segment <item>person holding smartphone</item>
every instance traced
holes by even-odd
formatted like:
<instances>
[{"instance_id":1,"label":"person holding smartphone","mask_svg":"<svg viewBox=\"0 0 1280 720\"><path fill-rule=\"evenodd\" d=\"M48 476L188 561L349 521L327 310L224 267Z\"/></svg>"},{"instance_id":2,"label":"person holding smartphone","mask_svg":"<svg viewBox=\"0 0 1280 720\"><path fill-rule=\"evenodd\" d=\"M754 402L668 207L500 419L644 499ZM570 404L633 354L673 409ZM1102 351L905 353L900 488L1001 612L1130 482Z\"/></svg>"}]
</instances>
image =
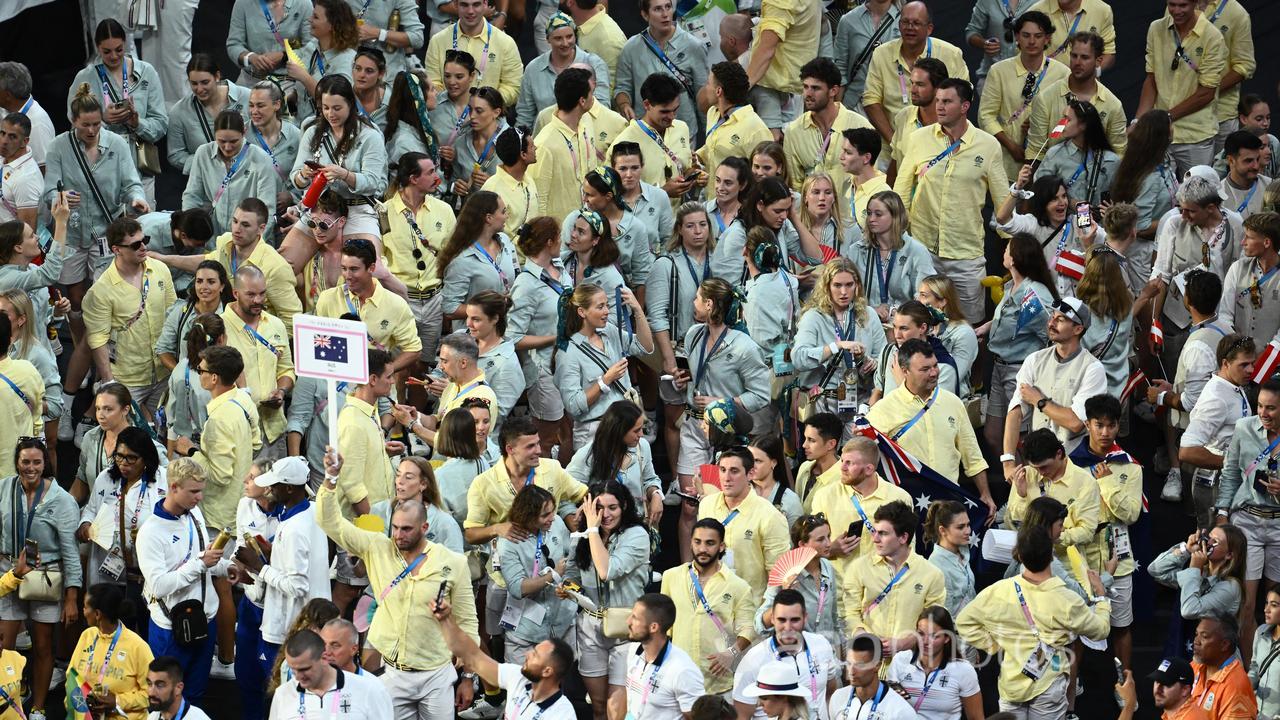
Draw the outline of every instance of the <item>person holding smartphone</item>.
<instances>
[{"instance_id":1,"label":"person holding smartphone","mask_svg":"<svg viewBox=\"0 0 1280 720\"><path fill-rule=\"evenodd\" d=\"M497 539L497 557L501 567L491 577L493 581L505 583L507 591L501 618L507 661L522 664L526 655L541 642L566 635L574 623L576 607L571 600L555 592L558 581L566 572L570 543L569 531L563 520L558 516L555 497L548 491L536 485L528 485L520 490L513 499L508 521L526 533L524 540L514 541L504 536Z\"/></svg>"}]
</instances>

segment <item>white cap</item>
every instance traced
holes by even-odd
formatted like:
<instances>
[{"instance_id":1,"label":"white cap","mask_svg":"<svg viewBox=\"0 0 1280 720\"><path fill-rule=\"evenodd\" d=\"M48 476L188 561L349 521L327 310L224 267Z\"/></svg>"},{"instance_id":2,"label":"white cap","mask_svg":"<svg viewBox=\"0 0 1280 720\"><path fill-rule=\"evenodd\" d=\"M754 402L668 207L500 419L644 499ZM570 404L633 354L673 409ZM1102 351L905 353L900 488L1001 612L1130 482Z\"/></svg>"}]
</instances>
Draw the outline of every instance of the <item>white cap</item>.
<instances>
[{"instance_id":1,"label":"white cap","mask_svg":"<svg viewBox=\"0 0 1280 720\"><path fill-rule=\"evenodd\" d=\"M767 662L759 671L756 682L745 689L744 693L747 697L756 698L767 696L791 696L809 699L809 692L801 686L799 673L794 662L778 661Z\"/></svg>"},{"instance_id":2,"label":"white cap","mask_svg":"<svg viewBox=\"0 0 1280 720\"><path fill-rule=\"evenodd\" d=\"M254 482L258 487L267 488L279 483L297 486L304 486L308 484L310 475L308 463L304 457L296 456L289 456L275 461L270 470L255 478Z\"/></svg>"}]
</instances>

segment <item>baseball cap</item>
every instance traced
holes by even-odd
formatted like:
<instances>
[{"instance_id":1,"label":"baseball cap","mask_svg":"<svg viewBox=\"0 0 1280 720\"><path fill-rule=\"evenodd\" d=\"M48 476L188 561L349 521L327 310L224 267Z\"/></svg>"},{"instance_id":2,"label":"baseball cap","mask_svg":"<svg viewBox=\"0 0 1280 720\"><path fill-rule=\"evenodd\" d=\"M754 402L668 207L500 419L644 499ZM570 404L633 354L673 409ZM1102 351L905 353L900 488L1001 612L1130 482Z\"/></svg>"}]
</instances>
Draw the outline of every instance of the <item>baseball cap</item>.
<instances>
[{"instance_id":1,"label":"baseball cap","mask_svg":"<svg viewBox=\"0 0 1280 720\"><path fill-rule=\"evenodd\" d=\"M1089 328L1091 323L1091 315L1088 309L1080 299L1073 297L1067 297L1054 302L1052 306L1053 310L1066 316L1074 322L1082 326L1086 332Z\"/></svg>"},{"instance_id":2,"label":"baseball cap","mask_svg":"<svg viewBox=\"0 0 1280 720\"><path fill-rule=\"evenodd\" d=\"M258 476L254 481L258 487L266 488L279 484L302 486L308 483L310 474L309 467L305 458L298 456L291 456L276 460L272 465L270 470Z\"/></svg>"},{"instance_id":3,"label":"baseball cap","mask_svg":"<svg viewBox=\"0 0 1280 720\"><path fill-rule=\"evenodd\" d=\"M1194 683L1194 673L1188 661L1179 657L1171 657L1163 660L1154 672L1150 674L1147 678L1166 686L1178 683L1190 686Z\"/></svg>"},{"instance_id":4,"label":"baseball cap","mask_svg":"<svg viewBox=\"0 0 1280 720\"><path fill-rule=\"evenodd\" d=\"M1184 181L1193 178L1200 178L1207 181L1218 188L1218 195L1224 201L1228 199L1226 194L1221 187L1222 178L1213 167L1206 165L1197 165L1188 169L1184 176Z\"/></svg>"}]
</instances>

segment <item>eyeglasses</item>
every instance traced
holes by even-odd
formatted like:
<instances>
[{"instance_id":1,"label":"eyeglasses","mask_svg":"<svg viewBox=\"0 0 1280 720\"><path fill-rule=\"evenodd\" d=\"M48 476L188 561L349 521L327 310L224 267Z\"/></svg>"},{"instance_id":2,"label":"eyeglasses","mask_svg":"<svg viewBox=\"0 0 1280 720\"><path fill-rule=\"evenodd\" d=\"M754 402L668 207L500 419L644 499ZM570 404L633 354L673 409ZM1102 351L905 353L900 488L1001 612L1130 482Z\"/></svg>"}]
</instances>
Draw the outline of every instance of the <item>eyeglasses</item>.
<instances>
[{"instance_id":1,"label":"eyeglasses","mask_svg":"<svg viewBox=\"0 0 1280 720\"><path fill-rule=\"evenodd\" d=\"M812 514L802 516L800 520L802 525L806 531L810 531L820 526L828 524L828 520L823 512Z\"/></svg>"},{"instance_id":2,"label":"eyeglasses","mask_svg":"<svg viewBox=\"0 0 1280 720\"><path fill-rule=\"evenodd\" d=\"M205 367L199 367L198 365L197 370L198 374L214 374L213 371Z\"/></svg>"},{"instance_id":3,"label":"eyeglasses","mask_svg":"<svg viewBox=\"0 0 1280 720\"><path fill-rule=\"evenodd\" d=\"M308 216L304 221L307 227L311 229L317 229L323 232L327 232L334 228L342 218L336 218L329 221L317 220L310 216Z\"/></svg>"},{"instance_id":4,"label":"eyeglasses","mask_svg":"<svg viewBox=\"0 0 1280 720\"><path fill-rule=\"evenodd\" d=\"M117 452L112 455L113 461L117 464L131 464L140 461L141 459L140 455Z\"/></svg>"},{"instance_id":5,"label":"eyeglasses","mask_svg":"<svg viewBox=\"0 0 1280 720\"><path fill-rule=\"evenodd\" d=\"M144 236L141 239L132 243L119 243L116 247L124 248L133 251L137 251L150 242L150 236Z\"/></svg>"},{"instance_id":6,"label":"eyeglasses","mask_svg":"<svg viewBox=\"0 0 1280 720\"><path fill-rule=\"evenodd\" d=\"M545 543L540 546L540 551L543 558L546 563L551 564L551 555L548 547Z\"/></svg>"},{"instance_id":7,"label":"eyeglasses","mask_svg":"<svg viewBox=\"0 0 1280 720\"><path fill-rule=\"evenodd\" d=\"M1004 32L1004 41L1011 44L1014 40L1014 32L1015 18L1011 16L1006 16L1002 21Z\"/></svg>"},{"instance_id":8,"label":"eyeglasses","mask_svg":"<svg viewBox=\"0 0 1280 720\"><path fill-rule=\"evenodd\" d=\"M1240 336L1234 341L1230 345L1225 354L1225 356L1229 358L1237 349L1249 348L1254 346L1254 339L1250 336Z\"/></svg>"}]
</instances>

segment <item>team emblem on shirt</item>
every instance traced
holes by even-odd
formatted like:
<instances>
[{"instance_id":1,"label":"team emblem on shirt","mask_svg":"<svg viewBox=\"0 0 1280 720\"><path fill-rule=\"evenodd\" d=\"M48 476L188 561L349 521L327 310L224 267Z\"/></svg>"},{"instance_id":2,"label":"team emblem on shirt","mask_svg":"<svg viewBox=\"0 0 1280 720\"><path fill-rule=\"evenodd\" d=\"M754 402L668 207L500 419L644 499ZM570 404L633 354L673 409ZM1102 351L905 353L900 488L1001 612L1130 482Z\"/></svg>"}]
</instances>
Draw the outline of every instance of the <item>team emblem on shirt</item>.
<instances>
[{"instance_id":1,"label":"team emblem on shirt","mask_svg":"<svg viewBox=\"0 0 1280 720\"><path fill-rule=\"evenodd\" d=\"M730 145L738 145L740 142L740 137L737 133L730 136Z\"/></svg>"},{"instance_id":2,"label":"team emblem on shirt","mask_svg":"<svg viewBox=\"0 0 1280 720\"><path fill-rule=\"evenodd\" d=\"M914 593L918 595L922 594L923 590L923 585L920 583L916 583L913 588Z\"/></svg>"},{"instance_id":3,"label":"team emblem on shirt","mask_svg":"<svg viewBox=\"0 0 1280 720\"><path fill-rule=\"evenodd\" d=\"M381 329L385 330L388 329L389 325L389 320L383 319L380 324Z\"/></svg>"},{"instance_id":4,"label":"team emblem on shirt","mask_svg":"<svg viewBox=\"0 0 1280 720\"><path fill-rule=\"evenodd\" d=\"M448 565L444 565L441 571L442 575L446 578L451 575L452 571L452 566Z\"/></svg>"},{"instance_id":5,"label":"team emblem on shirt","mask_svg":"<svg viewBox=\"0 0 1280 720\"><path fill-rule=\"evenodd\" d=\"M978 167L982 166L984 162L984 157L980 155L975 157L974 161L974 165Z\"/></svg>"},{"instance_id":6,"label":"team emblem on shirt","mask_svg":"<svg viewBox=\"0 0 1280 720\"><path fill-rule=\"evenodd\" d=\"M744 532L744 539L747 540L751 540L753 536L753 531L749 529Z\"/></svg>"},{"instance_id":7,"label":"team emblem on shirt","mask_svg":"<svg viewBox=\"0 0 1280 720\"><path fill-rule=\"evenodd\" d=\"M442 222L438 221L435 224L435 228L437 232L442 231Z\"/></svg>"}]
</instances>

